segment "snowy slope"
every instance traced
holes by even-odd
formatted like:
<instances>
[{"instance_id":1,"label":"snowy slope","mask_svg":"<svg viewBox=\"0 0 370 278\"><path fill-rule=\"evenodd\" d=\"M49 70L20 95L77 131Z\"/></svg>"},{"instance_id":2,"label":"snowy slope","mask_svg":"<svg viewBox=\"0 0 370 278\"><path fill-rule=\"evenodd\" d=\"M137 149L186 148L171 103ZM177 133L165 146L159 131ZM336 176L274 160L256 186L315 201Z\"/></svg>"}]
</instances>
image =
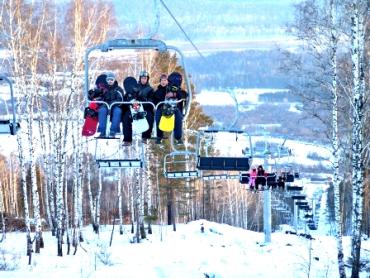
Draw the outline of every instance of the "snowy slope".
<instances>
[{"instance_id":1,"label":"snowy slope","mask_svg":"<svg viewBox=\"0 0 370 278\"><path fill-rule=\"evenodd\" d=\"M125 226L125 233L120 236L116 226L112 247L108 246L112 227L108 226L103 228L100 238L91 233L91 227L86 227L84 232L86 239L78 249L76 255L65 255L61 257L56 257L56 242L49 233L45 233L46 247L40 254L34 254L32 266L28 266L24 248L25 244L25 235L20 233L8 234L5 242L1 243L1 250L8 254L17 254L10 264L18 264L18 268L13 271L0 272L1 277L141 277L236 277L263 277L288 278L307 277L310 265L310 277L336 277L336 265L335 242L333 238L313 235L315 239L311 241L305 238L278 232L272 234L272 243L268 245L263 245L263 234L206 221L200 220L184 224L177 225L177 232L172 232L172 226L154 226L153 234L139 244L130 243L131 235L129 226ZM346 259L349 254L349 239L345 237L344 242ZM364 250L370 249L370 242L364 241L363 246ZM200 229L202 222L206 231L201 234ZM367 277L365 273L360 277Z\"/></svg>"}]
</instances>

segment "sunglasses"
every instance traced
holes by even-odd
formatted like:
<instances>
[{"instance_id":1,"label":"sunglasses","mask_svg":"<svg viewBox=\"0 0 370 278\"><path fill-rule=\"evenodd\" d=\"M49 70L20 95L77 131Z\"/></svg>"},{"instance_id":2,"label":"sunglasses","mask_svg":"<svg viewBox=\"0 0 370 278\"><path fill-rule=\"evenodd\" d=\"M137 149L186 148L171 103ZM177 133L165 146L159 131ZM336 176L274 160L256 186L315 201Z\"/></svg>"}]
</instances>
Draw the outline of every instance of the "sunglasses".
<instances>
[{"instance_id":1,"label":"sunglasses","mask_svg":"<svg viewBox=\"0 0 370 278\"><path fill-rule=\"evenodd\" d=\"M106 81L109 82L110 81L114 81L116 79L112 78L107 78Z\"/></svg>"}]
</instances>

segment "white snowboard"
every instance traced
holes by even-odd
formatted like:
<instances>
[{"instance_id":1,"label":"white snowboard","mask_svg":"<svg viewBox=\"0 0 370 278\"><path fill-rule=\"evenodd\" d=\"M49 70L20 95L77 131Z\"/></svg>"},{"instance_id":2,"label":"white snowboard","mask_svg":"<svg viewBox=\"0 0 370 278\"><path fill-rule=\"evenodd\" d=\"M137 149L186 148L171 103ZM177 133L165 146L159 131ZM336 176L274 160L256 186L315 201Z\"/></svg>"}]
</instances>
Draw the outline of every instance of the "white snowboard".
<instances>
[{"instance_id":1,"label":"white snowboard","mask_svg":"<svg viewBox=\"0 0 370 278\"><path fill-rule=\"evenodd\" d=\"M148 130L149 129L149 125L147 120L145 116L146 116L146 112L144 111L143 107L140 103L136 101L132 101L132 105L130 105L130 109L132 117L132 130L133 134L137 134L142 133Z\"/></svg>"}]
</instances>

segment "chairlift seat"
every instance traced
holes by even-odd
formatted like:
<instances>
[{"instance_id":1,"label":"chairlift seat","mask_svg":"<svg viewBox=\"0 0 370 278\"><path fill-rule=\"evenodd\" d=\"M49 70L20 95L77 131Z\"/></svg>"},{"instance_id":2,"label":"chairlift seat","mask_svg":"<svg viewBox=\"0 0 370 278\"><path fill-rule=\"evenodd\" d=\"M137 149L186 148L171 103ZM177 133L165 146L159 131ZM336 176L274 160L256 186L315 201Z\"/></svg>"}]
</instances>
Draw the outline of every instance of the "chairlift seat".
<instances>
[{"instance_id":1,"label":"chairlift seat","mask_svg":"<svg viewBox=\"0 0 370 278\"><path fill-rule=\"evenodd\" d=\"M294 200L305 200L306 196L304 195L294 195L290 197Z\"/></svg>"},{"instance_id":2,"label":"chairlift seat","mask_svg":"<svg viewBox=\"0 0 370 278\"><path fill-rule=\"evenodd\" d=\"M139 159L97 159L96 161L98 165L99 168L103 167L108 168L142 168L143 166L143 161Z\"/></svg>"},{"instance_id":3,"label":"chairlift seat","mask_svg":"<svg viewBox=\"0 0 370 278\"><path fill-rule=\"evenodd\" d=\"M289 191L302 191L303 189L303 187L294 185L295 186L289 186L288 184L287 189Z\"/></svg>"},{"instance_id":4,"label":"chairlift seat","mask_svg":"<svg viewBox=\"0 0 370 278\"><path fill-rule=\"evenodd\" d=\"M0 120L0 134L8 134L15 135L17 131L20 127L20 124L18 123L17 122L15 127L13 124L13 122L12 122L8 119L6 120Z\"/></svg>"},{"instance_id":5,"label":"chairlift seat","mask_svg":"<svg viewBox=\"0 0 370 278\"><path fill-rule=\"evenodd\" d=\"M198 162L197 167L199 170L211 170L232 171L245 171L249 170L249 158L245 157L203 157L199 156L198 158Z\"/></svg>"},{"instance_id":6,"label":"chairlift seat","mask_svg":"<svg viewBox=\"0 0 370 278\"><path fill-rule=\"evenodd\" d=\"M231 175L225 174L221 174L219 175L210 175L202 176L203 180L227 180L234 179L238 179L241 177L238 175Z\"/></svg>"},{"instance_id":7,"label":"chairlift seat","mask_svg":"<svg viewBox=\"0 0 370 278\"><path fill-rule=\"evenodd\" d=\"M239 181L241 184L249 184L250 178L250 174L248 173L241 173Z\"/></svg>"},{"instance_id":8,"label":"chairlift seat","mask_svg":"<svg viewBox=\"0 0 370 278\"><path fill-rule=\"evenodd\" d=\"M310 209L309 205L298 205L298 208L302 210L308 211Z\"/></svg>"},{"instance_id":9,"label":"chairlift seat","mask_svg":"<svg viewBox=\"0 0 370 278\"><path fill-rule=\"evenodd\" d=\"M173 172L168 171L164 173L166 178L176 179L177 178L197 178L198 176L198 171L171 171Z\"/></svg>"},{"instance_id":10,"label":"chairlift seat","mask_svg":"<svg viewBox=\"0 0 370 278\"><path fill-rule=\"evenodd\" d=\"M277 185L276 176L276 174L274 173L268 173L266 178L267 182L267 185L272 186L273 186Z\"/></svg>"},{"instance_id":11,"label":"chairlift seat","mask_svg":"<svg viewBox=\"0 0 370 278\"><path fill-rule=\"evenodd\" d=\"M10 120L0 120L0 134L5 134L10 133Z\"/></svg>"},{"instance_id":12,"label":"chairlift seat","mask_svg":"<svg viewBox=\"0 0 370 278\"><path fill-rule=\"evenodd\" d=\"M308 202L306 201L298 201L297 200L296 205L308 205Z\"/></svg>"},{"instance_id":13,"label":"chairlift seat","mask_svg":"<svg viewBox=\"0 0 370 278\"><path fill-rule=\"evenodd\" d=\"M292 174L287 174L286 178L286 182L294 182L294 175Z\"/></svg>"}]
</instances>

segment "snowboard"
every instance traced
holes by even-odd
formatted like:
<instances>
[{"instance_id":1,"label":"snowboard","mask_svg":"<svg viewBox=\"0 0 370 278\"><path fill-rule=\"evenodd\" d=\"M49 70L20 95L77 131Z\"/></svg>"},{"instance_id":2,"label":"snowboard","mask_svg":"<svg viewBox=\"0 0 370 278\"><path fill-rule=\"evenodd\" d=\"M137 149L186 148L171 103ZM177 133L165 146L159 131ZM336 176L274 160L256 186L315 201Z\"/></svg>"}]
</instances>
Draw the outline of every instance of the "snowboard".
<instances>
[{"instance_id":1,"label":"snowboard","mask_svg":"<svg viewBox=\"0 0 370 278\"><path fill-rule=\"evenodd\" d=\"M98 122L98 104L96 103L90 103L88 107L85 108L84 115L85 121L82 128L82 136L92 136L96 133Z\"/></svg>"},{"instance_id":2,"label":"snowboard","mask_svg":"<svg viewBox=\"0 0 370 278\"><path fill-rule=\"evenodd\" d=\"M140 103L135 100L131 100L132 104L131 103L130 108L132 119L132 130L133 134L137 134L142 133L148 130L149 126L148 122L146 118L146 113L143 108L143 107Z\"/></svg>"},{"instance_id":3,"label":"snowboard","mask_svg":"<svg viewBox=\"0 0 370 278\"><path fill-rule=\"evenodd\" d=\"M134 89L137 85L137 80L133 77L129 76L124 79L123 84L125 91L125 95L127 99L131 100L131 104L129 106L132 118L132 130L133 134L138 134L146 131L149 129L149 125L147 120L146 117L146 113L144 110L143 106L140 102L135 99L135 95L137 92L136 93Z\"/></svg>"},{"instance_id":4,"label":"snowboard","mask_svg":"<svg viewBox=\"0 0 370 278\"><path fill-rule=\"evenodd\" d=\"M162 114L159 123L158 128L161 130L165 132L171 132L174 130L175 124L175 118L174 111L176 108L176 104L164 104L162 110Z\"/></svg>"}]
</instances>

